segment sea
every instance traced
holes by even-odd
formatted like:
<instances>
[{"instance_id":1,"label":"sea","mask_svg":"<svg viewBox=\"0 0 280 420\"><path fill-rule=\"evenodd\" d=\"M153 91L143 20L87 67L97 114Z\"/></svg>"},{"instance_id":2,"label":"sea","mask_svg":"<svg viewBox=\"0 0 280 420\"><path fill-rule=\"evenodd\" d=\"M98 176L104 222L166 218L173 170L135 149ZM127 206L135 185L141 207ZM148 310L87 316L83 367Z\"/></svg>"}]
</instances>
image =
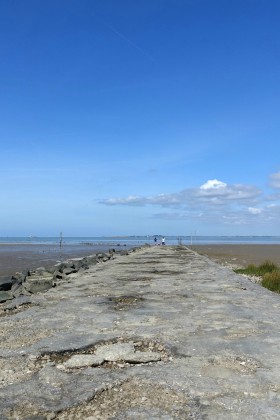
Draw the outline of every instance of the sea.
<instances>
[{"instance_id":1,"label":"sea","mask_svg":"<svg viewBox=\"0 0 280 420\"><path fill-rule=\"evenodd\" d=\"M161 241L162 235L145 235L146 236L103 236L81 237L39 237L35 236L21 237L0 237L0 244L21 245L25 244L42 245L80 245L105 246L112 247L116 246L127 247L131 247L140 246L146 244L153 244L155 236L156 236L159 242ZM173 245L182 244L187 246L192 245L223 244L280 244L280 236L200 236L190 235L188 236L165 236L166 245Z\"/></svg>"},{"instance_id":2,"label":"sea","mask_svg":"<svg viewBox=\"0 0 280 420\"><path fill-rule=\"evenodd\" d=\"M107 252L111 248L118 252L126 251L132 248L141 246L146 244L151 245L155 244L154 240L155 236L157 237L157 244L161 244L162 235L129 236L103 236L81 237L39 237L33 235L26 237L0 237L0 278L18 272L25 270L35 269L42 266L46 268L50 268L57 263L73 258L80 258L100 252ZM191 236L165 236L165 245L176 245L181 244L189 247L199 245L218 244L280 244L280 236Z\"/></svg>"}]
</instances>

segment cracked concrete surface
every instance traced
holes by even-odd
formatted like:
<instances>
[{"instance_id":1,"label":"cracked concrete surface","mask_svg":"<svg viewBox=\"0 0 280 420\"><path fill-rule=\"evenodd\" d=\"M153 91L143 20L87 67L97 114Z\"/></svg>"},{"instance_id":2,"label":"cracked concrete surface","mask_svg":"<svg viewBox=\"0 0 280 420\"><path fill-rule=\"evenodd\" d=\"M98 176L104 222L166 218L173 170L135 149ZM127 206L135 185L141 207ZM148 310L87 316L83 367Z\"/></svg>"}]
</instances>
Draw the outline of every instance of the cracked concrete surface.
<instances>
[{"instance_id":1,"label":"cracked concrete surface","mask_svg":"<svg viewBox=\"0 0 280 420\"><path fill-rule=\"evenodd\" d=\"M0 419L89 419L94 420L117 419L280 419L280 336L279 321L280 297L185 247L155 247L141 249L72 275L53 289L31 297L31 303L15 311L2 311L0 333ZM94 363L99 356L100 363Z\"/></svg>"}]
</instances>

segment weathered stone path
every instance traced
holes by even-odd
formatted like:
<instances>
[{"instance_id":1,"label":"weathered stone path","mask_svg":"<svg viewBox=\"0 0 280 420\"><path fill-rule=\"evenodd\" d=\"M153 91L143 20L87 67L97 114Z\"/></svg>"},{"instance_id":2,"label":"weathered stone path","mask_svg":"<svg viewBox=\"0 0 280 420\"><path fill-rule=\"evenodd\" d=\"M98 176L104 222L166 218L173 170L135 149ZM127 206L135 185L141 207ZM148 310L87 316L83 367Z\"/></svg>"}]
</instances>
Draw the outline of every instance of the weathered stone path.
<instances>
[{"instance_id":1,"label":"weathered stone path","mask_svg":"<svg viewBox=\"0 0 280 420\"><path fill-rule=\"evenodd\" d=\"M7 419L81 419L86 420L133 419L280 419L280 297L245 279L184 247L158 247L139 249L127 256L118 256L113 260L91 267L83 273L71 274L67 280L45 293L32 296L32 304L2 315L0 319L0 419Z\"/></svg>"}]
</instances>

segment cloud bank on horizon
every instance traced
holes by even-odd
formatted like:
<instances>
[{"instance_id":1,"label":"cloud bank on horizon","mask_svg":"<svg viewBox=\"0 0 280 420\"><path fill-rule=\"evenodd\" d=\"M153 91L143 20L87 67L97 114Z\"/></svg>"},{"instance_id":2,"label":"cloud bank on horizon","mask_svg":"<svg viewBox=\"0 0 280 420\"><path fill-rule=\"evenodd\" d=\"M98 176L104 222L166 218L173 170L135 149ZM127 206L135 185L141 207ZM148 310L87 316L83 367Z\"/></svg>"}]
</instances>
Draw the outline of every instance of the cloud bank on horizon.
<instances>
[{"instance_id":1,"label":"cloud bank on horizon","mask_svg":"<svg viewBox=\"0 0 280 420\"><path fill-rule=\"evenodd\" d=\"M151 196L140 196L130 195L126 197L120 197L108 198L100 201L100 203L109 206L132 206L141 207L149 205L164 209L166 210L159 213L154 213L151 217L158 219L177 220L191 219L197 221L211 222L236 225L253 224L257 223L262 224L271 223L278 220L280 216L280 172L270 175L270 180L268 184L274 191L274 194L267 195L259 188L253 185L237 184L228 184L222 181L215 179L208 180L200 186L195 188L187 188L177 192L169 193L162 193Z\"/></svg>"}]
</instances>

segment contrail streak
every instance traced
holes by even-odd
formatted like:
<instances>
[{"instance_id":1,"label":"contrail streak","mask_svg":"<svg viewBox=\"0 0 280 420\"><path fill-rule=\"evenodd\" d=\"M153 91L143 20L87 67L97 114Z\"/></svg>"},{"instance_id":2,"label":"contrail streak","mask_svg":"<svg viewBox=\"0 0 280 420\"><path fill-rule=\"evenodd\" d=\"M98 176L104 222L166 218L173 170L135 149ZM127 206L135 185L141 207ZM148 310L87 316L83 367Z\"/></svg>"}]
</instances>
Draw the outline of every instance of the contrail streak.
<instances>
[{"instance_id":1,"label":"contrail streak","mask_svg":"<svg viewBox=\"0 0 280 420\"><path fill-rule=\"evenodd\" d=\"M138 45L133 42L123 34L110 25L104 22L103 22L105 26L106 26L114 33L119 37L125 41L147 58L152 61L154 61L154 58L145 51L138 46Z\"/></svg>"}]
</instances>

